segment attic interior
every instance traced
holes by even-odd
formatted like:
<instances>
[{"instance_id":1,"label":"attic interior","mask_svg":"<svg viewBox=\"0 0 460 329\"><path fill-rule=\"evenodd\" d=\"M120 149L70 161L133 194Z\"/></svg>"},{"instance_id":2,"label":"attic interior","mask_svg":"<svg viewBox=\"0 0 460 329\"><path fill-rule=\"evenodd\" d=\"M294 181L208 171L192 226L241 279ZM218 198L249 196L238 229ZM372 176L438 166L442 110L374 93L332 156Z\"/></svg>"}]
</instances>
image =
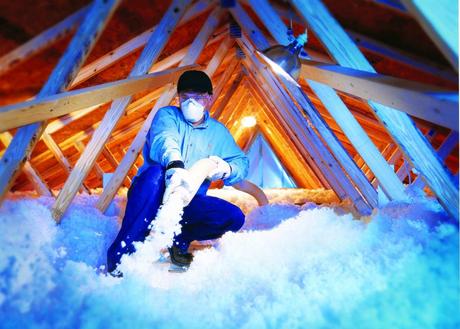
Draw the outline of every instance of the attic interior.
<instances>
[{"instance_id":1,"label":"attic interior","mask_svg":"<svg viewBox=\"0 0 460 329\"><path fill-rule=\"evenodd\" d=\"M261 135L296 187L307 189L330 188L340 200L351 199L359 213L368 213L377 206L377 191L382 189L389 200L402 199L405 187L415 184L437 198L446 210L458 218L458 188L458 113L434 118L440 99L428 95L432 92L458 93L458 70L423 27L418 16L397 1L357 0L323 0L324 7L308 19L308 10L298 1L240 1L227 7L227 1L161 1L131 0L114 2L102 32L66 90L75 91L129 78L154 28L165 24L162 20L171 10L182 15L178 24L163 35L161 49L155 62L146 69L150 72L160 72L195 63L212 75L215 91L211 115L226 125L242 149L247 152ZM77 192L89 192L103 186L103 173L114 173L121 163L128 175L123 175L119 183L127 188L144 160L132 147L152 108L176 102L166 82L161 86L132 93L132 98L118 119L113 119L114 129L108 128L107 137L98 148L87 147L91 139L103 138L97 132L112 103L106 101L50 119L18 175L5 177L1 193L34 190L39 194L57 196L62 214ZM10 106L31 100L40 92L68 47L91 5L89 1L1 2L0 10L0 112L8 112ZM302 68L299 79L300 89L293 82L270 72L263 56L256 52L277 44L286 44L287 26L292 26L294 37L307 31L308 40L303 50ZM372 77L357 74L356 66L344 64L328 43L334 43L327 30L343 30L377 74ZM394 120L394 126L376 113L374 102L386 105L395 104L394 113L408 113L411 120ZM4 154L19 129L14 124L1 132L0 154ZM99 206L102 211L114 196L119 185L115 182L109 195L102 194ZM340 116L341 106L325 104L333 87L334 102L343 103L352 115ZM365 141L348 122L352 116L372 143ZM334 18L339 24L315 23L322 14ZM425 99L416 97L430 97L431 112L417 109ZM248 116L256 119L256 125L242 124ZM124 159L133 153L134 164L126 166ZM411 121L416 125L414 132L404 134ZM351 76L362 82L354 91ZM355 72L335 70L340 66L352 68ZM69 176L75 166L84 173ZM458 107L458 97L447 108ZM416 141L412 136L418 129L420 135ZM199 35L207 40L200 45ZM405 137L397 137L394 128ZM347 41L342 45L348 54ZM324 90L319 83L331 86ZM397 95L399 103L390 98ZM256 151L253 161L259 161ZM92 163L91 153L97 153Z\"/></svg>"}]
</instances>

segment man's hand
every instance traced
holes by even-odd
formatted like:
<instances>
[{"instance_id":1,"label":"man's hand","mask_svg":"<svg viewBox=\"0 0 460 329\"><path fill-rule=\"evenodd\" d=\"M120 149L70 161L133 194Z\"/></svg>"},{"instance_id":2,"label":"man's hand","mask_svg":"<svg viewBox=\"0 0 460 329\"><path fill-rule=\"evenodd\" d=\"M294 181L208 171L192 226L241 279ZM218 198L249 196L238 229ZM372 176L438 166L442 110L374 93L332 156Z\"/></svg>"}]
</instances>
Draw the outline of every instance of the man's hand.
<instances>
[{"instance_id":1,"label":"man's hand","mask_svg":"<svg viewBox=\"0 0 460 329\"><path fill-rule=\"evenodd\" d=\"M166 188L163 197L163 204L166 203L172 193L178 192L180 191L182 197L185 201L189 202L193 197L192 192L193 194L192 187L193 182L188 170L181 168L171 168L165 171L165 182Z\"/></svg>"},{"instance_id":2,"label":"man's hand","mask_svg":"<svg viewBox=\"0 0 460 329\"><path fill-rule=\"evenodd\" d=\"M215 161L217 166L216 169L215 169L208 174L208 178L212 181L215 181L221 179L225 179L229 177L231 173L231 168L229 164L224 160L221 158L217 156L210 156L209 159Z\"/></svg>"}]
</instances>

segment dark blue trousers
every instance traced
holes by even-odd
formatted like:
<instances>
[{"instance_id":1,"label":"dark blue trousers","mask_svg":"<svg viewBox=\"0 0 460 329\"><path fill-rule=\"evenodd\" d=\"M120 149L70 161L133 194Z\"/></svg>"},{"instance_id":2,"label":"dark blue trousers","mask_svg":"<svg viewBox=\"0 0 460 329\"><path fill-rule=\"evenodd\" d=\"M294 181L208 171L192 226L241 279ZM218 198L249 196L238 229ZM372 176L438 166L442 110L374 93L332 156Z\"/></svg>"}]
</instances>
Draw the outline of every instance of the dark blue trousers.
<instances>
[{"instance_id":1,"label":"dark blue trousers","mask_svg":"<svg viewBox=\"0 0 460 329\"><path fill-rule=\"evenodd\" d=\"M154 165L143 171L140 175L135 177L128 192L128 199L126 209L121 228L116 238L108 250L107 257L108 272L113 271L118 265L123 254L129 254L135 251L133 243L139 241L144 241L150 232L149 225L156 216L165 189L164 178L164 169L159 165ZM205 240L218 238L228 231L236 232L243 226L245 216L238 207L224 200L214 197L205 195L207 189L200 189L188 206L184 208L184 213L181 221L182 229L181 233L174 238L174 242L185 252L193 240Z\"/></svg>"}]
</instances>

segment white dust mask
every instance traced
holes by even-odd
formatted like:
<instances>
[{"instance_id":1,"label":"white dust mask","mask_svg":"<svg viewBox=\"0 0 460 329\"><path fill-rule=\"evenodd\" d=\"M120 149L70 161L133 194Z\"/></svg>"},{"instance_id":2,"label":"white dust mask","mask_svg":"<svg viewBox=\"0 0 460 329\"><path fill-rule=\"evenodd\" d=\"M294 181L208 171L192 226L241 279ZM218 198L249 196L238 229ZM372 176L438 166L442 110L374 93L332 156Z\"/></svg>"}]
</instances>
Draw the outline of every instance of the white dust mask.
<instances>
[{"instance_id":1,"label":"white dust mask","mask_svg":"<svg viewBox=\"0 0 460 329\"><path fill-rule=\"evenodd\" d=\"M181 108L185 119L191 123L195 123L199 121L203 117L205 109L203 105L202 105L192 98L188 98L188 99L181 103Z\"/></svg>"}]
</instances>

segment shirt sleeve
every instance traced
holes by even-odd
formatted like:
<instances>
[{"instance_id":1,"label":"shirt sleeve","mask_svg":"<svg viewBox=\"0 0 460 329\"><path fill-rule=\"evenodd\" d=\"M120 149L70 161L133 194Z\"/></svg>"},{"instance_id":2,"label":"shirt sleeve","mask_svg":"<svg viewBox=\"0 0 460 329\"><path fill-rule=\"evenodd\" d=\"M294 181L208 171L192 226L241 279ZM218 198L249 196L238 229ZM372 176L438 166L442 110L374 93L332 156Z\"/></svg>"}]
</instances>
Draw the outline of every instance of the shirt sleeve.
<instances>
[{"instance_id":1,"label":"shirt sleeve","mask_svg":"<svg viewBox=\"0 0 460 329\"><path fill-rule=\"evenodd\" d=\"M180 148L179 128L178 127L177 114L175 113L173 108L167 107L159 109L154 118L149 132L150 140L150 145L149 156L151 160L160 164L165 168L170 161L182 160Z\"/></svg>"},{"instance_id":2,"label":"shirt sleeve","mask_svg":"<svg viewBox=\"0 0 460 329\"><path fill-rule=\"evenodd\" d=\"M228 178L224 179L224 184L228 186L239 182L246 178L248 171L249 165L249 161L246 155L240 148L235 141L233 137L226 127L222 125L222 136L220 152L219 156L229 164L231 168L231 173Z\"/></svg>"}]
</instances>

